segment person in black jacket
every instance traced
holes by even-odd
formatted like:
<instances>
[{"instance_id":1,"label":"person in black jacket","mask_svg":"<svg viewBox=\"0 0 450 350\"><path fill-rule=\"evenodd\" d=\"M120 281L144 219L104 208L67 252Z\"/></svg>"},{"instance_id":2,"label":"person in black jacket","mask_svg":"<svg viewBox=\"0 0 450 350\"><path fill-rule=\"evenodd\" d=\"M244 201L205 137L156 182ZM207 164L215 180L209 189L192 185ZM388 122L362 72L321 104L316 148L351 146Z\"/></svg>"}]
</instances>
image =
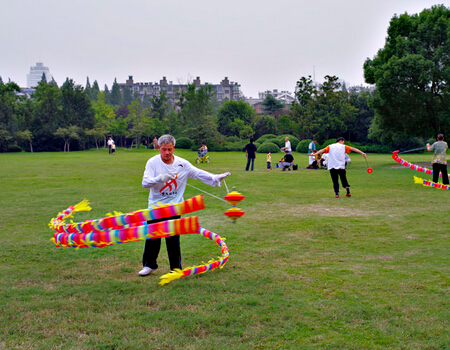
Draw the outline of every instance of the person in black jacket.
<instances>
[{"instance_id":1,"label":"person in black jacket","mask_svg":"<svg viewBox=\"0 0 450 350\"><path fill-rule=\"evenodd\" d=\"M247 159L246 171L248 171L250 166L250 161L251 163L251 171L253 171L254 167L254 161L256 158L256 153L257 149L255 145L253 143L254 139L252 138L250 138L250 143L247 144L244 149L246 153Z\"/></svg>"}]
</instances>

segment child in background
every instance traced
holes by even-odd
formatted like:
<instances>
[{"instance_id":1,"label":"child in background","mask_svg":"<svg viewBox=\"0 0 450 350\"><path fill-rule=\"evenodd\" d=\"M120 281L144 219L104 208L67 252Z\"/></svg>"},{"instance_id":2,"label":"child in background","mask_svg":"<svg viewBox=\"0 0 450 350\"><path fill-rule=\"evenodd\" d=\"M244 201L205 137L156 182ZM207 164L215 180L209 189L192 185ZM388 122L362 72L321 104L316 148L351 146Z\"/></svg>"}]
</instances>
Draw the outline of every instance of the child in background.
<instances>
[{"instance_id":1,"label":"child in background","mask_svg":"<svg viewBox=\"0 0 450 350\"><path fill-rule=\"evenodd\" d=\"M271 161L271 153L270 151L267 155L267 170L272 170Z\"/></svg>"},{"instance_id":2,"label":"child in background","mask_svg":"<svg viewBox=\"0 0 450 350\"><path fill-rule=\"evenodd\" d=\"M114 156L115 153L115 142L113 141L111 145L111 151Z\"/></svg>"}]
</instances>

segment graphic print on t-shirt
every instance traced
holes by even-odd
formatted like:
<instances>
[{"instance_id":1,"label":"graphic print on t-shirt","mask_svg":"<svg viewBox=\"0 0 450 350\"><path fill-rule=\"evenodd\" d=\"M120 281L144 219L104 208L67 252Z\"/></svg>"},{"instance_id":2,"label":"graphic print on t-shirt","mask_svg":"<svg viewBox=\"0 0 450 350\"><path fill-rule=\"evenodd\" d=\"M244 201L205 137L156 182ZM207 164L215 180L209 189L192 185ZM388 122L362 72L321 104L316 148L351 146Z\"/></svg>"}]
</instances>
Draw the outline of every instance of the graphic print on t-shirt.
<instances>
[{"instance_id":1,"label":"graphic print on t-shirt","mask_svg":"<svg viewBox=\"0 0 450 350\"><path fill-rule=\"evenodd\" d=\"M165 186L162 187L160 191L160 193L164 193L163 192L167 187L169 191L172 191L172 185L174 185L173 191L174 190L176 190L178 186L177 185L176 179L178 178L178 174L176 174L174 178L175 179L169 180L171 181L166 182Z\"/></svg>"}]
</instances>

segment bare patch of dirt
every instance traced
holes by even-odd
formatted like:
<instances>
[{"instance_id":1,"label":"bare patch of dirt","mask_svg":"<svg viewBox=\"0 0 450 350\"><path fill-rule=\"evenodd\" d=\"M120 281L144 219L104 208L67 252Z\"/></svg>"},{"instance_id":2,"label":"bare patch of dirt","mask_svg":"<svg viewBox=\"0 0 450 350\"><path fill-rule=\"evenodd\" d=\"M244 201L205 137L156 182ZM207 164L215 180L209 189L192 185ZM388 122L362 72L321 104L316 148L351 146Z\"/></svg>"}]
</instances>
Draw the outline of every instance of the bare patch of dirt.
<instances>
[{"instance_id":1,"label":"bare patch of dirt","mask_svg":"<svg viewBox=\"0 0 450 350\"><path fill-rule=\"evenodd\" d=\"M290 212L298 214L299 213L313 213L316 215L330 217L342 217L365 216L371 216L377 212L363 209L355 209L357 208L352 209L347 207L331 207L323 205L309 205L307 206L301 206L291 207L289 210Z\"/></svg>"}]
</instances>

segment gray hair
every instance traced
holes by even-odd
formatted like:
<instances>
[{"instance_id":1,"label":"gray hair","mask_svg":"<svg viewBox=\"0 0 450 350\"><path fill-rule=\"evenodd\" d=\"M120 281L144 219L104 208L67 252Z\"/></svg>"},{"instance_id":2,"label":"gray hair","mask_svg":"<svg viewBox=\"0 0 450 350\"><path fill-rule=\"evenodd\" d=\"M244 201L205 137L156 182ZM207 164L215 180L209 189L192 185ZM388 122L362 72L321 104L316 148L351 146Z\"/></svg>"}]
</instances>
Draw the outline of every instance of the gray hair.
<instances>
[{"instance_id":1,"label":"gray hair","mask_svg":"<svg viewBox=\"0 0 450 350\"><path fill-rule=\"evenodd\" d=\"M161 147L162 144L166 144L173 143L173 146L175 146L176 142L175 138L171 135L167 134L166 135L162 135L158 140L158 145Z\"/></svg>"}]
</instances>

